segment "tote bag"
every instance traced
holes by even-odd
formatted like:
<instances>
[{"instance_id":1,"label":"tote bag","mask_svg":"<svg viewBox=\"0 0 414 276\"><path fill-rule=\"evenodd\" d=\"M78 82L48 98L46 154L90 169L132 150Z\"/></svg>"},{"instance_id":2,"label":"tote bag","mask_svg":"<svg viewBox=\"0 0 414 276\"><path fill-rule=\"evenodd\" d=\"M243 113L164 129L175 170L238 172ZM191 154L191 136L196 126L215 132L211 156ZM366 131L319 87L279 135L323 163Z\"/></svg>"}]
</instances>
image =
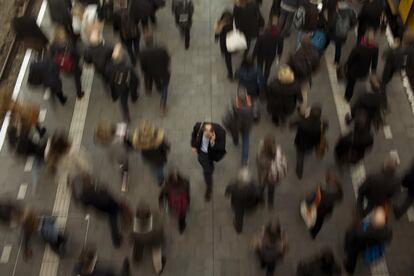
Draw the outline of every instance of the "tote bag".
<instances>
[{"instance_id":1,"label":"tote bag","mask_svg":"<svg viewBox=\"0 0 414 276\"><path fill-rule=\"evenodd\" d=\"M247 49L247 42L244 34L238 30L236 28L234 20L233 23L233 30L228 33L226 37L226 45L228 52L233 53L233 52L242 51Z\"/></svg>"}]
</instances>

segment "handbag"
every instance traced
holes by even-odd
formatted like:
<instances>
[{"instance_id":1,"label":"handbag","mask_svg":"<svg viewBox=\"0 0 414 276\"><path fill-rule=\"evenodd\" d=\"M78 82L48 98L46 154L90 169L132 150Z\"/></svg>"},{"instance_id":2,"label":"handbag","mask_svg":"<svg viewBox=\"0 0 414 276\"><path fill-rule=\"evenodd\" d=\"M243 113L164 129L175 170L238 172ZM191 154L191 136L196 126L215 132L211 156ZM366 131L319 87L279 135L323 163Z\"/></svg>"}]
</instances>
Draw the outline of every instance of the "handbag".
<instances>
[{"instance_id":1,"label":"handbag","mask_svg":"<svg viewBox=\"0 0 414 276\"><path fill-rule=\"evenodd\" d=\"M311 204L309 206L305 199L302 201L300 205L300 212L303 219L308 229L310 229L315 225L317 217L317 209L320 203L321 199L321 194L320 187L318 187L316 193L315 198Z\"/></svg>"},{"instance_id":2,"label":"handbag","mask_svg":"<svg viewBox=\"0 0 414 276\"><path fill-rule=\"evenodd\" d=\"M238 30L237 30L235 25L235 21L233 21L233 30L228 33L226 37L226 45L227 51L231 53L239 51L242 51L247 49L247 41L244 34Z\"/></svg>"}]
</instances>

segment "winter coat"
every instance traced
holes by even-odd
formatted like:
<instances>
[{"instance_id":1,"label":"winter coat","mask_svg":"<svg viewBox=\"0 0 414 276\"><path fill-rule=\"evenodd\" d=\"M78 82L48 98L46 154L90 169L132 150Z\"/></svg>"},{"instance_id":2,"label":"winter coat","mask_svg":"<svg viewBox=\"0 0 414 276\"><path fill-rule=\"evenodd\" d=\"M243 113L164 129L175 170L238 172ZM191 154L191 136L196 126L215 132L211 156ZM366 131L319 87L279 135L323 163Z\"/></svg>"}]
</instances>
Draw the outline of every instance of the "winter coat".
<instances>
[{"instance_id":1,"label":"winter coat","mask_svg":"<svg viewBox=\"0 0 414 276\"><path fill-rule=\"evenodd\" d=\"M336 263L335 259L332 259L332 262L327 262L324 260L322 255L318 255L307 260L299 262L297 270L296 276L338 276L342 275L341 272L341 266Z\"/></svg>"},{"instance_id":2,"label":"winter coat","mask_svg":"<svg viewBox=\"0 0 414 276\"><path fill-rule=\"evenodd\" d=\"M152 45L146 47L140 51L140 62L141 68L144 74L150 75L154 80L157 86L157 89L161 90L163 86L169 83L170 77L170 55L164 47L156 45Z\"/></svg>"},{"instance_id":3,"label":"winter coat","mask_svg":"<svg viewBox=\"0 0 414 276\"><path fill-rule=\"evenodd\" d=\"M318 26L319 12L317 5L317 4L310 3L308 0L304 5L305 11L305 20L303 25L301 29L305 32L312 32L316 30Z\"/></svg>"},{"instance_id":4,"label":"winter coat","mask_svg":"<svg viewBox=\"0 0 414 276\"><path fill-rule=\"evenodd\" d=\"M380 172L373 174L367 176L363 184L359 187L358 192L357 203L361 207L365 198L368 202L368 204L375 206L379 206L385 204L394 195L399 191L400 187L400 179L394 174L388 173L382 170Z\"/></svg>"},{"instance_id":5,"label":"winter coat","mask_svg":"<svg viewBox=\"0 0 414 276\"><path fill-rule=\"evenodd\" d=\"M139 41L140 37L140 33L138 25L138 22L132 17L131 17L128 9L120 9L114 13L112 20L113 20L113 27L115 31L119 31L119 34L122 40L138 39ZM128 33L132 33L132 31L136 31L136 36L134 37L125 37L125 34L123 30L128 30ZM135 23L135 27L130 25Z\"/></svg>"},{"instance_id":6,"label":"winter coat","mask_svg":"<svg viewBox=\"0 0 414 276\"><path fill-rule=\"evenodd\" d=\"M381 101L382 97L379 93L373 92L375 93L364 93L360 95L354 103L351 108L351 114L353 118L357 117L359 112L365 112L367 115L368 123L369 125L374 124L375 128L382 122L381 105Z\"/></svg>"},{"instance_id":7,"label":"winter coat","mask_svg":"<svg viewBox=\"0 0 414 276\"><path fill-rule=\"evenodd\" d=\"M309 118L302 119L296 123L292 123L297 126L297 131L294 142L297 149L301 151L306 152L313 150L321 141L321 134L323 125L320 119L316 118L308 117Z\"/></svg>"},{"instance_id":8,"label":"winter coat","mask_svg":"<svg viewBox=\"0 0 414 276\"><path fill-rule=\"evenodd\" d=\"M265 86L265 82L263 74L261 70L258 66L253 66L249 67L241 66L236 70L235 74L235 78L239 81L240 85L246 88L248 95L252 97L253 98L257 98L259 95L261 90L263 90Z\"/></svg>"},{"instance_id":9,"label":"winter coat","mask_svg":"<svg viewBox=\"0 0 414 276\"><path fill-rule=\"evenodd\" d=\"M348 33L356 26L357 22L356 14L355 13L352 7L348 5L340 5L336 11L332 12L332 16L328 18L328 31L330 38L334 40L336 42L345 43L347 37L341 37L337 35L336 30L337 23L339 18L343 18L348 17L349 22L350 24L349 28Z\"/></svg>"},{"instance_id":10,"label":"winter coat","mask_svg":"<svg viewBox=\"0 0 414 276\"><path fill-rule=\"evenodd\" d=\"M234 211L239 212L250 211L256 208L260 202L263 202L263 188L255 183L254 182L250 182L247 184L238 185L237 181L233 181L233 182L229 184L226 188L225 193L226 196L230 196L231 200L231 204Z\"/></svg>"},{"instance_id":11,"label":"winter coat","mask_svg":"<svg viewBox=\"0 0 414 276\"><path fill-rule=\"evenodd\" d=\"M44 59L38 60L33 62L30 67L30 71L33 71L39 78L44 86L53 90L61 90L62 88L62 83L58 66L49 58L47 57L42 58Z\"/></svg>"},{"instance_id":12,"label":"winter coat","mask_svg":"<svg viewBox=\"0 0 414 276\"><path fill-rule=\"evenodd\" d=\"M233 13L236 26L236 28L245 34L246 38L254 38L258 36L260 28L263 26L263 20L258 4L254 2L249 2L246 6L242 7L242 6L235 5L233 9Z\"/></svg>"},{"instance_id":13,"label":"winter coat","mask_svg":"<svg viewBox=\"0 0 414 276\"><path fill-rule=\"evenodd\" d=\"M135 71L133 67L125 62L116 63L111 60L107 65L105 72L105 76L107 76L111 89L112 97L114 101L118 99L118 97L124 98L128 99L130 95L132 101L136 102L138 98L138 91L140 82L138 76ZM123 74L129 74L129 82L124 85L118 85L119 78L124 76L120 76L121 72Z\"/></svg>"},{"instance_id":14,"label":"winter coat","mask_svg":"<svg viewBox=\"0 0 414 276\"><path fill-rule=\"evenodd\" d=\"M263 32L263 33L259 35L258 39L257 39L254 51L254 56L257 56L258 60L272 60L276 57L276 53L278 52L282 53L283 49L283 39L280 35L279 30L277 26L268 26Z\"/></svg>"},{"instance_id":15,"label":"winter coat","mask_svg":"<svg viewBox=\"0 0 414 276\"><path fill-rule=\"evenodd\" d=\"M402 179L402 186L403 186L408 189L409 194L413 196L414 196L414 165L412 165L410 169L407 171Z\"/></svg>"},{"instance_id":16,"label":"winter coat","mask_svg":"<svg viewBox=\"0 0 414 276\"><path fill-rule=\"evenodd\" d=\"M372 134L368 128L363 130L354 130L339 139L335 147L335 154L337 159L341 161L349 162L355 164L364 158L365 152L371 148L374 142Z\"/></svg>"},{"instance_id":17,"label":"winter coat","mask_svg":"<svg viewBox=\"0 0 414 276\"><path fill-rule=\"evenodd\" d=\"M191 28L192 23L192 19L194 11L193 1L189 0L173 0L172 3L172 10L174 14L176 24L182 28L187 28L187 29ZM180 23L180 15L185 11L187 11L188 19L186 23Z\"/></svg>"},{"instance_id":18,"label":"winter coat","mask_svg":"<svg viewBox=\"0 0 414 276\"><path fill-rule=\"evenodd\" d=\"M364 33L368 28L372 28L375 30L379 29L380 23L381 15L384 10L385 10L385 1L383 0L373 0L371 1L366 1L363 5L358 15L358 24L360 29L364 31L361 32Z\"/></svg>"},{"instance_id":19,"label":"winter coat","mask_svg":"<svg viewBox=\"0 0 414 276\"><path fill-rule=\"evenodd\" d=\"M70 0L48 0L48 5L50 17L52 21L53 22L60 25L64 27L71 26L72 26L72 16L71 12L72 4Z\"/></svg>"},{"instance_id":20,"label":"winter coat","mask_svg":"<svg viewBox=\"0 0 414 276\"><path fill-rule=\"evenodd\" d=\"M137 21L138 22L142 20L146 20L148 18L153 14L154 10L154 8L150 0L133 0L129 1L129 8L131 17L136 19Z\"/></svg>"},{"instance_id":21,"label":"winter coat","mask_svg":"<svg viewBox=\"0 0 414 276\"><path fill-rule=\"evenodd\" d=\"M95 66L95 70L105 77L105 69L112 56L113 48L112 46L106 45L102 43L96 46L91 45L86 48L84 52L84 59L86 63L91 63Z\"/></svg>"},{"instance_id":22,"label":"winter coat","mask_svg":"<svg viewBox=\"0 0 414 276\"><path fill-rule=\"evenodd\" d=\"M213 127L216 137L214 147L209 143L208 151L208 155L211 160L218 161L222 159L226 153L226 132L220 125L215 123L211 123ZM199 154L201 151L203 132L203 125L208 122L197 122L193 128L191 139L191 147L195 148Z\"/></svg>"},{"instance_id":23,"label":"winter coat","mask_svg":"<svg viewBox=\"0 0 414 276\"><path fill-rule=\"evenodd\" d=\"M289 57L288 64L294 72L295 78L299 82L301 83L305 81L311 81L311 77L314 72L319 68L320 60L320 54L316 49L311 46L307 47L302 47L294 53Z\"/></svg>"},{"instance_id":24,"label":"winter coat","mask_svg":"<svg viewBox=\"0 0 414 276\"><path fill-rule=\"evenodd\" d=\"M371 68L372 73L376 71L378 59L378 46L371 46L371 47L361 44L359 44L352 50L348 58L347 65L347 74L348 78L362 78L366 77L369 73Z\"/></svg>"},{"instance_id":25,"label":"winter coat","mask_svg":"<svg viewBox=\"0 0 414 276\"><path fill-rule=\"evenodd\" d=\"M64 53L66 52L74 62L76 67L78 67L78 69L80 69L79 65L80 55L79 55L75 45L69 41L65 43L53 43L50 45L49 50L50 56L52 60L54 59L57 53Z\"/></svg>"},{"instance_id":26,"label":"winter coat","mask_svg":"<svg viewBox=\"0 0 414 276\"><path fill-rule=\"evenodd\" d=\"M115 198L105 189L100 188L100 189L86 191L82 192L82 193L79 199L82 204L86 207L92 207L101 212L106 214L117 213L119 210L119 204Z\"/></svg>"},{"instance_id":27,"label":"winter coat","mask_svg":"<svg viewBox=\"0 0 414 276\"><path fill-rule=\"evenodd\" d=\"M302 101L301 87L296 81L290 84L283 83L277 79L275 79L268 85L267 94L267 107L268 111L272 114L280 114L291 115L294 111L296 107L298 102Z\"/></svg>"},{"instance_id":28,"label":"winter coat","mask_svg":"<svg viewBox=\"0 0 414 276\"><path fill-rule=\"evenodd\" d=\"M165 140L157 147L152 149L146 149L141 151L142 157L144 160L153 165L157 166L161 166L167 163L167 156L170 149L170 147L169 143Z\"/></svg>"}]
</instances>

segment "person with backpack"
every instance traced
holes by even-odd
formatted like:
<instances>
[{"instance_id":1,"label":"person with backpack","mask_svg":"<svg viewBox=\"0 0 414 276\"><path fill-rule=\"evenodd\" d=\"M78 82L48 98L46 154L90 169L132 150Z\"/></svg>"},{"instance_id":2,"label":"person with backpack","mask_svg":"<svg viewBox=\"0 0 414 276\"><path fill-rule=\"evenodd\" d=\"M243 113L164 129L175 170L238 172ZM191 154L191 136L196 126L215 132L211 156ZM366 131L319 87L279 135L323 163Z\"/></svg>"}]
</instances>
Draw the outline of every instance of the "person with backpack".
<instances>
[{"instance_id":1,"label":"person with backpack","mask_svg":"<svg viewBox=\"0 0 414 276\"><path fill-rule=\"evenodd\" d=\"M361 43L354 47L349 56L346 65L346 76L347 82L344 96L346 101L350 102L353 95L355 85L358 80L365 78L368 74L375 75L376 70L378 61L378 54L379 50L375 40L375 34L373 30L368 30L365 36L361 39Z\"/></svg>"},{"instance_id":2,"label":"person with backpack","mask_svg":"<svg viewBox=\"0 0 414 276\"><path fill-rule=\"evenodd\" d=\"M224 57L226 65L227 71L227 77L231 82L234 78L233 74L232 59L232 53L228 52L226 41L227 36L233 29L233 14L229 11L224 11L219 20L215 23L214 28L215 39L216 43L219 42L221 52Z\"/></svg>"},{"instance_id":3,"label":"person with backpack","mask_svg":"<svg viewBox=\"0 0 414 276\"><path fill-rule=\"evenodd\" d=\"M79 63L80 57L75 44L68 38L66 33L63 28L58 26L55 30L54 39L53 43L50 46L49 50L51 58L62 74L63 73L73 75L78 99L80 99L84 96L84 92L82 89L81 80L82 70Z\"/></svg>"},{"instance_id":4,"label":"person with backpack","mask_svg":"<svg viewBox=\"0 0 414 276\"><path fill-rule=\"evenodd\" d=\"M189 180L176 170L172 170L169 174L166 181L165 185L161 191L159 195L159 202L161 207L168 208L172 213L178 217L178 228L181 235L186 227L186 216L189 208L190 202L190 187Z\"/></svg>"},{"instance_id":5,"label":"person with backpack","mask_svg":"<svg viewBox=\"0 0 414 276\"><path fill-rule=\"evenodd\" d=\"M351 275L354 274L358 258L358 257L362 252L365 261L368 265L377 260L384 255L385 248L385 244L390 242L393 236L391 227L388 220L386 211L383 207L378 207L373 212L370 218L362 221L360 220L356 221L345 233L344 246L345 251L344 266L346 272ZM370 255L374 251L376 251L374 255Z\"/></svg>"},{"instance_id":6,"label":"person with backpack","mask_svg":"<svg viewBox=\"0 0 414 276\"><path fill-rule=\"evenodd\" d=\"M267 109L272 117L272 121L275 126L284 126L288 118L295 110L298 104L298 103L302 101L302 97L300 84L298 82L295 78L294 73L288 65L282 65L279 69L277 76L278 77L270 82L267 89Z\"/></svg>"},{"instance_id":7,"label":"person with backpack","mask_svg":"<svg viewBox=\"0 0 414 276\"><path fill-rule=\"evenodd\" d=\"M295 78L301 86L302 99L299 111L302 116L306 116L308 112L308 94L310 91L312 83L312 74L318 70L319 66L321 57L318 51L312 46L310 36L308 35L303 35L301 45L299 49L290 56L287 63L292 70Z\"/></svg>"},{"instance_id":8,"label":"person with backpack","mask_svg":"<svg viewBox=\"0 0 414 276\"><path fill-rule=\"evenodd\" d=\"M171 58L166 48L160 45L155 44L151 33L147 33L145 38L146 42L146 46L140 53L140 64L142 72L144 76L145 87L147 94L151 94L153 84L154 82L157 89L161 94L160 105L161 114L165 115L167 111L166 109L168 92L168 88L171 76L170 67Z\"/></svg>"},{"instance_id":9,"label":"person with backpack","mask_svg":"<svg viewBox=\"0 0 414 276\"><path fill-rule=\"evenodd\" d=\"M139 53L140 35L140 31L138 26L138 22L131 16L129 9L125 7L118 10L114 13L113 20L113 25L114 31L119 31L119 36L120 34L121 41L126 48L133 66L137 65L136 64Z\"/></svg>"},{"instance_id":10,"label":"person with backpack","mask_svg":"<svg viewBox=\"0 0 414 276\"><path fill-rule=\"evenodd\" d=\"M288 250L288 241L286 232L282 230L279 221L276 219L272 219L264 225L256 235L253 241L253 248L260 263L262 269L265 269L267 276L273 276L276 265L276 263L282 259Z\"/></svg>"},{"instance_id":11,"label":"person with backpack","mask_svg":"<svg viewBox=\"0 0 414 276\"><path fill-rule=\"evenodd\" d=\"M161 188L164 183L165 179L164 174L164 169L168 159L168 154L170 150L170 144L166 138L164 129L156 127L151 121L147 120L143 120L139 125L138 129L135 130L132 140L132 144L134 148L141 151L141 155L144 162L148 164L152 172L156 179L157 183Z\"/></svg>"},{"instance_id":12,"label":"person with backpack","mask_svg":"<svg viewBox=\"0 0 414 276\"><path fill-rule=\"evenodd\" d=\"M191 0L173 0L172 3L172 10L174 14L176 24L180 30L181 34L184 38L185 42L185 47L186 51L189 48L190 44L190 31L192 24L192 17L194 12L194 8L193 3Z\"/></svg>"},{"instance_id":13,"label":"person with backpack","mask_svg":"<svg viewBox=\"0 0 414 276\"><path fill-rule=\"evenodd\" d=\"M317 31L320 14L319 6L322 0L305 0L298 10L303 10L303 17L302 21L295 18L295 25L298 30L298 34L296 42L296 49L299 49L303 33L313 35L313 33Z\"/></svg>"},{"instance_id":14,"label":"person with backpack","mask_svg":"<svg viewBox=\"0 0 414 276\"><path fill-rule=\"evenodd\" d=\"M269 209L272 209L274 204L274 194L275 186L286 176L287 172L287 163L286 158L282 152L280 145L277 145L273 136L268 135L259 143L259 147L256 161L259 183L261 185L266 189L267 187L267 200Z\"/></svg>"},{"instance_id":15,"label":"person with backpack","mask_svg":"<svg viewBox=\"0 0 414 276\"><path fill-rule=\"evenodd\" d=\"M73 38L75 38L74 31L72 25L72 16L71 12L72 8L72 1L68 0L48 0L47 2L48 4L48 8L50 16L52 22L59 26L63 27L66 32Z\"/></svg>"},{"instance_id":16,"label":"person with backpack","mask_svg":"<svg viewBox=\"0 0 414 276\"><path fill-rule=\"evenodd\" d=\"M338 180L336 175L332 171L327 171L325 175L325 186L318 185L316 191L311 194L306 200L307 206L312 206L311 207L316 209L316 220L311 224L309 229L312 239L315 239L321 229L326 218L330 216L334 209L336 204L342 200L343 196L343 192L341 184Z\"/></svg>"},{"instance_id":17,"label":"person with backpack","mask_svg":"<svg viewBox=\"0 0 414 276\"><path fill-rule=\"evenodd\" d=\"M347 39L349 32L357 25L357 20L355 12L350 4L348 0L340 0L337 4L335 11L328 19L328 33L325 48L327 48L332 40L335 44L335 49L334 64L338 65L340 62L342 47L345 43Z\"/></svg>"},{"instance_id":18,"label":"person with backpack","mask_svg":"<svg viewBox=\"0 0 414 276\"><path fill-rule=\"evenodd\" d=\"M264 73L264 79L267 83L273 63L277 55L277 59L276 64L281 57L283 52L284 41L280 34L278 27L278 18L273 16L269 24L259 36L256 42L255 48L253 54L253 58L257 56L257 63L259 67Z\"/></svg>"},{"instance_id":19,"label":"person with backpack","mask_svg":"<svg viewBox=\"0 0 414 276\"><path fill-rule=\"evenodd\" d=\"M368 0L363 3L358 15L358 24L357 39L356 44L361 43L361 39L365 36L367 31L371 29L375 33L379 28L381 24L381 18L383 15L386 7L385 0Z\"/></svg>"},{"instance_id":20,"label":"person with backpack","mask_svg":"<svg viewBox=\"0 0 414 276\"><path fill-rule=\"evenodd\" d=\"M111 88L112 100L115 101L119 98L123 117L128 124L131 121L128 103L128 98L131 97L132 102L135 103L138 99L139 95L138 92L139 84L140 84L138 76L135 72L134 68L126 62L123 58L123 52L121 44L117 43L114 48L111 61L107 64L106 73L109 79L109 83Z\"/></svg>"},{"instance_id":21,"label":"person with backpack","mask_svg":"<svg viewBox=\"0 0 414 276\"><path fill-rule=\"evenodd\" d=\"M234 212L234 217L233 224L235 228L237 234L241 234L243 227L244 214L249 211L254 211L259 204L263 202L263 191L262 187L255 182L251 177L250 173L247 167L244 167L239 170L238 177L232 180L226 188L225 191L225 197L230 198L232 208Z\"/></svg>"},{"instance_id":22,"label":"person with backpack","mask_svg":"<svg viewBox=\"0 0 414 276\"><path fill-rule=\"evenodd\" d=\"M233 139L233 143L237 146L239 142L239 132L242 139L242 153L241 164L244 166L248 164L249 154L249 142L250 132L253 125L254 118L252 102L251 97L249 96L244 88L238 88L237 95L223 121L223 124L230 133Z\"/></svg>"}]
</instances>

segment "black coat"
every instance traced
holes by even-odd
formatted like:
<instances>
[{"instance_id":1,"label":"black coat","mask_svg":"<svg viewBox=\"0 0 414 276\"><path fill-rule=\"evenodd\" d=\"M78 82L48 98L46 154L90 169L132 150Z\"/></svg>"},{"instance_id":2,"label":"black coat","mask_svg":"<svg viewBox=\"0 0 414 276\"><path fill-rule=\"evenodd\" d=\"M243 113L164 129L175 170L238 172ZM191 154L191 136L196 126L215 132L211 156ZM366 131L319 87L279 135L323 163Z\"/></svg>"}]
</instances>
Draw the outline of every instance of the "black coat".
<instances>
[{"instance_id":1,"label":"black coat","mask_svg":"<svg viewBox=\"0 0 414 276\"><path fill-rule=\"evenodd\" d=\"M107 190L103 189L99 189L97 190L84 191L81 195L80 198L80 202L86 207L92 207L96 209L96 210L107 214L119 212L119 204L114 198Z\"/></svg>"},{"instance_id":2,"label":"black coat","mask_svg":"<svg viewBox=\"0 0 414 276\"><path fill-rule=\"evenodd\" d=\"M368 128L364 130L354 130L339 139L335 147L335 152L336 158L340 161L351 162L349 163L355 164L361 160L364 156L366 151L372 147L374 141L372 134Z\"/></svg>"},{"instance_id":3,"label":"black coat","mask_svg":"<svg viewBox=\"0 0 414 276\"><path fill-rule=\"evenodd\" d=\"M273 60L276 56L276 52L282 53L283 49L283 38L280 36L278 28L273 26L271 27L267 27L263 32L258 38L255 45L254 54L258 59L267 60Z\"/></svg>"},{"instance_id":4,"label":"black coat","mask_svg":"<svg viewBox=\"0 0 414 276\"><path fill-rule=\"evenodd\" d=\"M306 32L312 32L316 30L318 26L319 15L319 11L316 4L310 3L309 1L305 1L304 7L305 9L305 19L303 27L302 25L302 30Z\"/></svg>"},{"instance_id":5,"label":"black coat","mask_svg":"<svg viewBox=\"0 0 414 276\"><path fill-rule=\"evenodd\" d=\"M414 196L414 165L411 166L411 167L406 173L402 179L402 185L406 188L407 188L410 195Z\"/></svg>"},{"instance_id":6,"label":"black coat","mask_svg":"<svg viewBox=\"0 0 414 276\"><path fill-rule=\"evenodd\" d=\"M323 255L318 255L307 260L299 262L297 270L296 276L338 276L342 275L341 272L341 266L336 263L335 259L329 260L330 261L324 260Z\"/></svg>"},{"instance_id":7,"label":"black coat","mask_svg":"<svg viewBox=\"0 0 414 276\"><path fill-rule=\"evenodd\" d=\"M352 252L356 253L361 252L367 248L367 247L377 245L384 242L389 242L392 238L392 231L391 227L387 225L382 228L376 228L369 226L365 231L363 223L361 223L349 229L348 229L345 235L345 241L344 245L345 247L345 251L350 253Z\"/></svg>"},{"instance_id":8,"label":"black coat","mask_svg":"<svg viewBox=\"0 0 414 276\"><path fill-rule=\"evenodd\" d=\"M351 114L353 118L357 117L359 112L364 111L368 116L368 124L374 123L375 127L382 121L381 106L381 102L382 96L378 93L364 93L359 96L351 108Z\"/></svg>"},{"instance_id":9,"label":"black coat","mask_svg":"<svg viewBox=\"0 0 414 276\"><path fill-rule=\"evenodd\" d=\"M260 202L263 202L263 188L253 182L239 186L235 180L234 182L230 183L226 188L225 195L231 197L231 204L233 209L237 212L241 212L248 211L252 210L257 207Z\"/></svg>"},{"instance_id":10,"label":"black coat","mask_svg":"<svg viewBox=\"0 0 414 276\"><path fill-rule=\"evenodd\" d=\"M132 0L127 2L129 2L129 8L131 17L136 19L138 23L140 20L145 20L154 13L154 8L150 0Z\"/></svg>"},{"instance_id":11,"label":"black coat","mask_svg":"<svg viewBox=\"0 0 414 276\"><path fill-rule=\"evenodd\" d=\"M70 26L71 29L72 23L72 16L71 11L72 5L70 0L47 0L48 4L49 12L52 22L53 22L60 25L64 27Z\"/></svg>"},{"instance_id":12,"label":"black coat","mask_svg":"<svg viewBox=\"0 0 414 276\"><path fill-rule=\"evenodd\" d=\"M297 125L297 132L295 138L295 145L298 150L305 152L313 150L320 142L321 138L322 127L323 127L321 120L317 118L309 117L305 119L302 119L293 125Z\"/></svg>"},{"instance_id":13,"label":"black coat","mask_svg":"<svg viewBox=\"0 0 414 276\"><path fill-rule=\"evenodd\" d=\"M262 18L258 4L254 2L252 2L247 4L247 5L243 7L236 5L234 6L233 13L236 26L237 29L244 33L247 38L254 38L258 36L260 28Z\"/></svg>"},{"instance_id":14,"label":"black coat","mask_svg":"<svg viewBox=\"0 0 414 276\"><path fill-rule=\"evenodd\" d=\"M65 52L69 55L76 65L77 69L81 70L79 66L80 55L79 54L77 50L75 45L71 42L67 42L65 43L52 43L49 48L49 54L52 60L53 60L57 53L65 53Z\"/></svg>"},{"instance_id":15,"label":"black coat","mask_svg":"<svg viewBox=\"0 0 414 276\"><path fill-rule=\"evenodd\" d=\"M211 123L213 127L216 137L214 147L209 144L208 151L209 158L214 161L219 161L223 158L226 153L226 131L220 125L215 123ZM196 148L198 153L200 153L201 149L203 133L203 125L208 122L202 122L204 123L197 122L193 128L191 140L191 147Z\"/></svg>"},{"instance_id":16,"label":"black coat","mask_svg":"<svg viewBox=\"0 0 414 276\"><path fill-rule=\"evenodd\" d=\"M268 111L272 114L279 114L281 113L285 115L289 115L293 113L296 107L298 101L302 101L301 87L296 81L290 84L286 84L282 83L277 79L269 84L267 91L267 107Z\"/></svg>"},{"instance_id":17,"label":"black coat","mask_svg":"<svg viewBox=\"0 0 414 276\"><path fill-rule=\"evenodd\" d=\"M138 91L140 82L138 76L135 71L133 67L125 62L115 63L111 60L107 65L105 72L105 74L108 78L109 83L111 90L112 97L114 101L118 99L118 97L124 98L128 99L131 95L131 99L134 103L138 98ZM125 85L118 85L118 79L120 72L123 74L129 74L129 82Z\"/></svg>"},{"instance_id":18,"label":"black coat","mask_svg":"<svg viewBox=\"0 0 414 276\"><path fill-rule=\"evenodd\" d=\"M359 44L352 50L348 58L347 65L347 74L348 78L362 78L366 77L369 73L371 68L372 72L375 72L376 70L378 59L378 47L374 47L370 48L363 45Z\"/></svg>"},{"instance_id":19,"label":"black coat","mask_svg":"<svg viewBox=\"0 0 414 276\"><path fill-rule=\"evenodd\" d=\"M290 66L294 73L295 79L300 82L307 81L305 80L311 81L311 77L314 72L319 68L320 60L320 54L315 48L310 46L311 47L301 47L289 57L287 64Z\"/></svg>"},{"instance_id":20,"label":"black coat","mask_svg":"<svg viewBox=\"0 0 414 276\"><path fill-rule=\"evenodd\" d=\"M156 45L152 45L146 47L140 51L140 62L141 68L144 74L147 74L153 78L159 90L165 85L169 83L170 77L170 55L164 47Z\"/></svg>"},{"instance_id":21,"label":"black coat","mask_svg":"<svg viewBox=\"0 0 414 276\"><path fill-rule=\"evenodd\" d=\"M112 56L113 48L112 46L106 45L102 43L96 46L89 46L85 49L84 54L84 59L86 63L91 63L95 66L95 70L103 76L105 77L105 71L106 67Z\"/></svg>"},{"instance_id":22,"label":"black coat","mask_svg":"<svg viewBox=\"0 0 414 276\"><path fill-rule=\"evenodd\" d=\"M41 82L45 87L50 88L53 90L61 90L62 88L62 82L60 76L59 69L57 65L53 63L51 59L45 56L43 59L39 60L33 62L30 67L30 71L31 71L35 72L37 77L41 80ZM30 72L29 75L31 74Z\"/></svg>"},{"instance_id":23,"label":"black coat","mask_svg":"<svg viewBox=\"0 0 414 276\"><path fill-rule=\"evenodd\" d=\"M375 174L368 175L364 183L360 186L358 190L357 205L362 206L364 198L368 201L368 203L374 206L378 206L382 205L388 201L394 195L399 191L400 187L400 179L396 175L385 172L382 170Z\"/></svg>"},{"instance_id":24,"label":"black coat","mask_svg":"<svg viewBox=\"0 0 414 276\"><path fill-rule=\"evenodd\" d=\"M227 35L229 32L233 30L233 26L232 23L228 23L230 24L225 25L222 29L219 35L218 36L221 52L224 54L229 53L227 49L226 41Z\"/></svg>"},{"instance_id":25,"label":"black coat","mask_svg":"<svg viewBox=\"0 0 414 276\"><path fill-rule=\"evenodd\" d=\"M368 28L372 28L375 30L379 29L381 16L382 13L385 9L385 4L384 0L371 0L373 1L368 1L364 3L358 15L358 22L360 30L364 30L361 32L364 33Z\"/></svg>"},{"instance_id":26,"label":"black coat","mask_svg":"<svg viewBox=\"0 0 414 276\"><path fill-rule=\"evenodd\" d=\"M339 17L343 18L348 17L349 19L350 24L348 34L357 23L357 20L356 15L353 9L351 8L341 8L336 11L330 14L332 15L328 18L328 33L331 39L332 39L336 42L344 43L345 42L347 37L341 37L337 36L336 31L336 27Z\"/></svg>"},{"instance_id":27,"label":"black coat","mask_svg":"<svg viewBox=\"0 0 414 276\"><path fill-rule=\"evenodd\" d=\"M144 160L156 166L160 166L164 165L167 161L167 156L170 149L170 145L169 144L165 139L158 147L151 149L142 150L141 153Z\"/></svg>"}]
</instances>

